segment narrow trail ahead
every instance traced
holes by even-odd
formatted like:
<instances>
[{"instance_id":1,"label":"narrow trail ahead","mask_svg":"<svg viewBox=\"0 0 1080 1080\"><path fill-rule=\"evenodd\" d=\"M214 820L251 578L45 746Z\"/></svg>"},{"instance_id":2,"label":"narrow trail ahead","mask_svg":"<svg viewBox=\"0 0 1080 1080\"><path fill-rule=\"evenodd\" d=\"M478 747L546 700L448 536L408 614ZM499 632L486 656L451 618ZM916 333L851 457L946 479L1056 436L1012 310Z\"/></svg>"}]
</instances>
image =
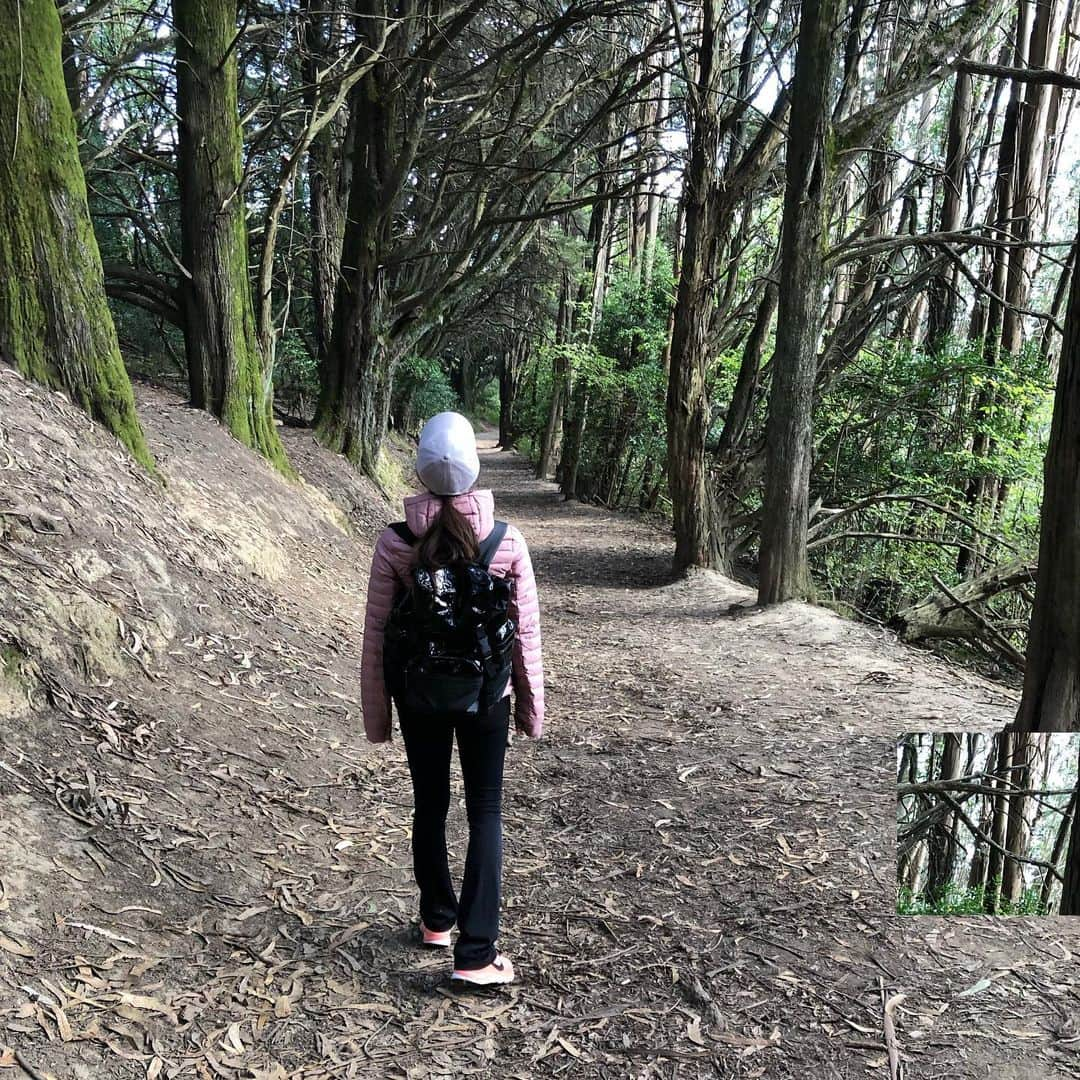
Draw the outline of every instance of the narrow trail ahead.
<instances>
[{"instance_id":1,"label":"narrow trail ahead","mask_svg":"<svg viewBox=\"0 0 1080 1080\"><path fill-rule=\"evenodd\" d=\"M448 989L446 959L417 951L409 846L410 788L400 741L373 748L360 733L358 673L366 564L384 506L306 432L285 432L291 458L313 488L286 483L206 419L163 392L140 389L140 414L170 486L163 493L69 405L0 368L0 456L6 461L0 534L0 644L36 659L27 685L0 680L0 1075L7 1077L4 1044L56 1080L322 1080L382 1076L890 1078L883 1036L883 997L889 999L908 1079L1049 1080L1080 1076L1080 919L898 919L893 915L894 737L904 729L997 727L1013 713L1011 694L807 604L755 612L748 590L712 573L670 581L670 539L650 524L563 501L518 455L484 448L481 480L531 543L541 594L549 711L546 739L508 750L503 946L514 959L521 981L491 996L457 996ZM464 813L452 807L451 859L464 857Z\"/></svg>"},{"instance_id":2,"label":"narrow trail ahead","mask_svg":"<svg viewBox=\"0 0 1080 1080\"><path fill-rule=\"evenodd\" d=\"M519 524L531 543L542 595L551 712L549 744L513 751L508 806L508 947L520 953L525 977L520 1000L560 1009L541 1024L549 1054L582 1075L632 1075L713 1076L819 1077L889 1075L882 1040L882 991L907 995L894 1014L910 1077L991 1075L1019 1080L1080 1075L1080 1032L1066 1020L1080 1009L1080 927L1067 920L899 919L894 916L894 736L906 730L995 728L1012 716L1016 702L1002 689L898 644L894 638L804 604L757 612L750 590L708 572L669 584L670 540L649 525L560 500L552 484L537 482L517 455L488 452L483 465L501 512ZM612 1050L626 1055L625 1072L612 1066Z\"/></svg>"}]
</instances>

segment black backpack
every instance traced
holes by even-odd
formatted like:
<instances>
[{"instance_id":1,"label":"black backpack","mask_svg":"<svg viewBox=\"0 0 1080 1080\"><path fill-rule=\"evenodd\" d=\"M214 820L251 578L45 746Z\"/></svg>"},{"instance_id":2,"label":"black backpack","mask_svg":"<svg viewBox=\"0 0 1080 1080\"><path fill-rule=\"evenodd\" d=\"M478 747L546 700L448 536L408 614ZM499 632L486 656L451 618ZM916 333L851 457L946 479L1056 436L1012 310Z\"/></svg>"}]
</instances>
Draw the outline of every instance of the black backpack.
<instances>
[{"instance_id":1,"label":"black backpack","mask_svg":"<svg viewBox=\"0 0 1080 1080\"><path fill-rule=\"evenodd\" d=\"M499 522L480 546L476 560L434 570L414 566L410 585L400 590L386 624L384 642L384 673L386 684L400 711L424 714L449 713L484 713L503 698L510 677L517 626L509 616L512 582L490 574L490 563L506 533L507 523ZM405 523L389 526L411 546L418 540Z\"/></svg>"}]
</instances>

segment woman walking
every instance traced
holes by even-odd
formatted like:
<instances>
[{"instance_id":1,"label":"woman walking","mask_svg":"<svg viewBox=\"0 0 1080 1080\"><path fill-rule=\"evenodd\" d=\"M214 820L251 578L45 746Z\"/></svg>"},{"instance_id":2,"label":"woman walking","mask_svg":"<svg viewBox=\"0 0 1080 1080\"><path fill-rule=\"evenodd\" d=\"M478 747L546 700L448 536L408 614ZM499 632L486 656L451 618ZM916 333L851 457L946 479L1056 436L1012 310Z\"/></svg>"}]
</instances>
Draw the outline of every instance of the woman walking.
<instances>
[{"instance_id":1,"label":"woman walking","mask_svg":"<svg viewBox=\"0 0 1080 1080\"><path fill-rule=\"evenodd\" d=\"M513 690L515 728L533 739L542 735L544 701L538 602L531 562L524 539L514 527L495 520L492 492L472 489L480 472L475 437L467 418L456 413L440 413L427 422L420 437L415 471L427 492L405 499L406 522L389 526L377 539L368 590L362 665L362 705L367 739L377 743L391 739L391 699L396 704L414 790L413 865L420 896L420 940L427 946L450 948L452 927L458 926L452 980L479 985L510 983L514 977L512 962L497 951L502 855L502 781ZM450 798L450 763L455 736L464 783L469 839L460 897L456 895L449 871L445 834Z\"/></svg>"}]
</instances>

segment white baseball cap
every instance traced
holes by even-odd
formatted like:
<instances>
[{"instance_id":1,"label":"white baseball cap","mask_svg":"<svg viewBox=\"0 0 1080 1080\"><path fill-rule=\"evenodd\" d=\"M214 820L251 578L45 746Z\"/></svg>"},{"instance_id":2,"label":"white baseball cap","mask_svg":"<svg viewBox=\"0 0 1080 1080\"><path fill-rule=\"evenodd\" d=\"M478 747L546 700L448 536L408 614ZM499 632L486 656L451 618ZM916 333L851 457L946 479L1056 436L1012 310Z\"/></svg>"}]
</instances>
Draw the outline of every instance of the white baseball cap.
<instances>
[{"instance_id":1,"label":"white baseball cap","mask_svg":"<svg viewBox=\"0 0 1080 1080\"><path fill-rule=\"evenodd\" d=\"M477 480L480 468L474 431L468 419L459 413L448 411L437 414L429 419L420 433L416 465L417 476L432 494L451 496L467 492Z\"/></svg>"}]
</instances>

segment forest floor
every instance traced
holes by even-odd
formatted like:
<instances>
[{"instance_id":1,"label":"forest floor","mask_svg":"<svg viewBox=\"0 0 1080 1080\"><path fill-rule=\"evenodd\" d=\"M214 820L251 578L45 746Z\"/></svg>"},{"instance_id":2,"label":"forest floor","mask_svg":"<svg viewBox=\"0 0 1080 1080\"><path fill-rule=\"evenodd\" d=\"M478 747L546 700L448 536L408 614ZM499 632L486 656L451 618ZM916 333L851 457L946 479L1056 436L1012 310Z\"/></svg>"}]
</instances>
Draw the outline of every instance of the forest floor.
<instances>
[{"instance_id":1,"label":"forest floor","mask_svg":"<svg viewBox=\"0 0 1080 1080\"><path fill-rule=\"evenodd\" d=\"M521 977L515 987L481 994L451 993L446 958L417 950L409 851L410 790L400 741L374 748L361 737L357 677L366 568L374 538L391 513L377 493L299 430L284 433L304 485L283 481L204 418L161 392L139 388L140 412L169 488L148 481L71 407L0 368L0 1067L59 1080L183 1077L255 1080L453 1076L890 1078L884 1030L890 1026L907 1078L1080 1078L1080 919L898 918L894 912L895 737L905 730L993 730L1014 713L1012 693L825 610L800 603L759 612L748 589L712 573L670 581L670 539L649 523L562 501L517 455L484 448L482 481L530 542L541 592L550 717L544 741L516 740L508 752L503 939ZM452 809L452 858L463 857L463 811Z\"/></svg>"}]
</instances>

